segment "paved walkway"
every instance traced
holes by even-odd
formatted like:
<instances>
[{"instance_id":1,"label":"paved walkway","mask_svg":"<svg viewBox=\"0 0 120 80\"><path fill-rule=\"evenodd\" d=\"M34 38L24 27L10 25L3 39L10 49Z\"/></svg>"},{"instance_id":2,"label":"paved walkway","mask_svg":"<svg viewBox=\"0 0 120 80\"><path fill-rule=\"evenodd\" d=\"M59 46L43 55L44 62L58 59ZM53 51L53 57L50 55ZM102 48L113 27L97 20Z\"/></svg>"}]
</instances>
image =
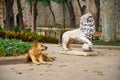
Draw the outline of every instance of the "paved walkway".
<instances>
[{"instance_id":1,"label":"paved walkway","mask_svg":"<svg viewBox=\"0 0 120 80\"><path fill-rule=\"evenodd\" d=\"M61 49L61 45L55 44L46 44L48 47L47 53L48 52L50 53L48 54L56 57L56 60L53 62L49 62L45 65L46 64L37 65L30 63L24 63L20 62L18 65L17 60L18 59L14 60L17 61L14 63L9 63L8 65L6 61L6 64L1 64L0 67L0 80L120 80L120 47L114 47L96 46L95 45L94 50L98 52L100 54L97 56L89 56L87 57L83 56L79 56L60 54L59 52ZM74 50L79 50L81 49L80 47L82 46L78 45L70 45L72 46ZM18 61L20 59L19 57ZM0 60L1 62L3 61L1 60ZM10 60L5 60L8 61ZM1 57L0 59L2 59Z\"/></svg>"}]
</instances>

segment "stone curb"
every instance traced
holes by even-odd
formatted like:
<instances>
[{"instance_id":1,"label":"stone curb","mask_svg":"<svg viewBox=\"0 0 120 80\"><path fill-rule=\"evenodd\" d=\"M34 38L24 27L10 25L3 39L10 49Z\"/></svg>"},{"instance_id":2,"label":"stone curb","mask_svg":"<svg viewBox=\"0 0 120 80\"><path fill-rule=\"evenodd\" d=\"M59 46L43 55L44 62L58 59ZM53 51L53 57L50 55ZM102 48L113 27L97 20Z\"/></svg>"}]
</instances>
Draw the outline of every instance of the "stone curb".
<instances>
[{"instance_id":1,"label":"stone curb","mask_svg":"<svg viewBox=\"0 0 120 80\"><path fill-rule=\"evenodd\" d=\"M120 46L107 46L97 45L93 45L93 48L96 49L103 49L116 50L120 50ZM82 46L83 45L76 44L72 44L69 46L72 46L74 48L81 48Z\"/></svg>"},{"instance_id":2,"label":"stone curb","mask_svg":"<svg viewBox=\"0 0 120 80\"><path fill-rule=\"evenodd\" d=\"M28 55L26 54L24 55L23 55L15 57L14 56L10 57L0 57L0 65L4 65L15 64L25 63L29 60L26 59L28 59Z\"/></svg>"},{"instance_id":3,"label":"stone curb","mask_svg":"<svg viewBox=\"0 0 120 80\"><path fill-rule=\"evenodd\" d=\"M16 57L11 56L13 57L0 57L0 65L4 65L15 64L26 63L28 60L28 55L27 54L23 55ZM116 50L120 50L120 46L106 46L94 45L94 47L92 48L97 49L103 49ZM72 44L69 46L72 46L74 48L81 48L82 46L83 45L76 44ZM60 44L60 46L61 46L61 45Z\"/></svg>"}]
</instances>

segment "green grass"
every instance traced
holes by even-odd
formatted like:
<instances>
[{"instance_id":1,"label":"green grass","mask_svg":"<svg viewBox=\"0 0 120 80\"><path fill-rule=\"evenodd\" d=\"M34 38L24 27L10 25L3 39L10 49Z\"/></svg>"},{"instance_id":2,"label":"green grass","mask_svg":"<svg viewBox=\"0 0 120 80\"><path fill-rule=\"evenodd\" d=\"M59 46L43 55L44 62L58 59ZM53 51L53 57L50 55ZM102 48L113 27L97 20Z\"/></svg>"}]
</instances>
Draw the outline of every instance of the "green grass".
<instances>
[{"instance_id":1,"label":"green grass","mask_svg":"<svg viewBox=\"0 0 120 80\"><path fill-rule=\"evenodd\" d=\"M99 25L98 27L98 31L102 31L102 25Z\"/></svg>"},{"instance_id":2,"label":"green grass","mask_svg":"<svg viewBox=\"0 0 120 80\"><path fill-rule=\"evenodd\" d=\"M27 52L32 45L31 43L24 42L20 40L13 39L9 40L11 39L0 39L0 54L3 56L17 56L26 52Z\"/></svg>"},{"instance_id":3,"label":"green grass","mask_svg":"<svg viewBox=\"0 0 120 80\"><path fill-rule=\"evenodd\" d=\"M108 46L106 45L111 46L120 46L120 41L109 42L105 42L101 40L93 40L92 44L93 43L95 45L105 45Z\"/></svg>"}]
</instances>

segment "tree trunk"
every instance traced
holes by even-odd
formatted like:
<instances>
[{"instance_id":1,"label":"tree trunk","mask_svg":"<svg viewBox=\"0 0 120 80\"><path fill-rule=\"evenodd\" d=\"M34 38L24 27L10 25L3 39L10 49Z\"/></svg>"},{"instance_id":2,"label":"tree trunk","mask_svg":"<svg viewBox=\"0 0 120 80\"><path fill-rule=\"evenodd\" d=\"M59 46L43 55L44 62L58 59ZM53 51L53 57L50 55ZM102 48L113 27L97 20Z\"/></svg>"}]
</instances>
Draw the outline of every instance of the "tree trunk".
<instances>
[{"instance_id":1,"label":"tree trunk","mask_svg":"<svg viewBox=\"0 0 120 80\"><path fill-rule=\"evenodd\" d=\"M32 1L30 0L29 2L29 6L31 15L32 15Z\"/></svg>"},{"instance_id":2,"label":"tree trunk","mask_svg":"<svg viewBox=\"0 0 120 80\"><path fill-rule=\"evenodd\" d=\"M17 17L18 19L18 23L17 23L20 28L23 29L24 28L23 23L23 16L22 9L21 5L20 0L17 0L17 4L18 12Z\"/></svg>"},{"instance_id":3,"label":"tree trunk","mask_svg":"<svg viewBox=\"0 0 120 80\"><path fill-rule=\"evenodd\" d=\"M36 30L36 25L37 13L36 15L37 9L37 0L33 0L32 9L32 32L35 32Z\"/></svg>"},{"instance_id":4,"label":"tree trunk","mask_svg":"<svg viewBox=\"0 0 120 80\"><path fill-rule=\"evenodd\" d=\"M77 2L79 6L81 14L82 15L85 13L83 11L79 0L77 0Z\"/></svg>"},{"instance_id":5,"label":"tree trunk","mask_svg":"<svg viewBox=\"0 0 120 80\"><path fill-rule=\"evenodd\" d=\"M6 26L7 30L11 31L13 29L14 25L14 20L13 7L14 0L5 0L5 9L6 15L5 13L6 22Z\"/></svg>"},{"instance_id":6,"label":"tree trunk","mask_svg":"<svg viewBox=\"0 0 120 80\"><path fill-rule=\"evenodd\" d=\"M63 3L63 27L65 30L65 3Z\"/></svg>"},{"instance_id":7,"label":"tree trunk","mask_svg":"<svg viewBox=\"0 0 120 80\"><path fill-rule=\"evenodd\" d=\"M97 11L96 14L96 22L95 20L96 31L98 31L99 24L100 14L100 0L96 0L95 2Z\"/></svg>"},{"instance_id":8,"label":"tree trunk","mask_svg":"<svg viewBox=\"0 0 120 80\"><path fill-rule=\"evenodd\" d=\"M120 42L120 14L119 10L120 12L120 7L119 0L100 0L101 9L102 23L102 40L107 41L114 41L119 40Z\"/></svg>"},{"instance_id":9,"label":"tree trunk","mask_svg":"<svg viewBox=\"0 0 120 80\"><path fill-rule=\"evenodd\" d=\"M76 28L76 23L75 14L72 2L72 0L68 0L70 1L66 2L66 6L67 5L70 17L70 23L72 27L72 28Z\"/></svg>"},{"instance_id":10,"label":"tree trunk","mask_svg":"<svg viewBox=\"0 0 120 80\"><path fill-rule=\"evenodd\" d=\"M48 5L53 17L54 25L56 24L55 16L53 11L52 10L50 3L49 5Z\"/></svg>"}]
</instances>

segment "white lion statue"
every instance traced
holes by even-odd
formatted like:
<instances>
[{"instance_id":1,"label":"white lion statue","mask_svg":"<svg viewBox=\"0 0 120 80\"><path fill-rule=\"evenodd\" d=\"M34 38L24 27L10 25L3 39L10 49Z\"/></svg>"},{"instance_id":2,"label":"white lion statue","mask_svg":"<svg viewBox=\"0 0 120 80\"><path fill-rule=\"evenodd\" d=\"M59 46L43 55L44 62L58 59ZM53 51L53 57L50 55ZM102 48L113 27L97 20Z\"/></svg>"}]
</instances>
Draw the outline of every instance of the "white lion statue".
<instances>
[{"instance_id":1,"label":"white lion statue","mask_svg":"<svg viewBox=\"0 0 120 80\"><path fill-rule=\"evenodd\" d=\"M80 28L74 30L68 31L67 30L64 34L63 32L62 39L62 47L64 51L66 51L70 50L70 49L69 45L71 40L77 40L83 42L84 44L82 48L84 49L82 50L86 49L84 50L88 49L86 50L92 49L92 45L93 45L91 41L89 40L92 40L92 37L95 31L95 27L94 20L91 14L89 13L84 14L86 15L81 16L80 21ZM87 46L86 48L84 47Z\"/></svg>"}]
</instances>

